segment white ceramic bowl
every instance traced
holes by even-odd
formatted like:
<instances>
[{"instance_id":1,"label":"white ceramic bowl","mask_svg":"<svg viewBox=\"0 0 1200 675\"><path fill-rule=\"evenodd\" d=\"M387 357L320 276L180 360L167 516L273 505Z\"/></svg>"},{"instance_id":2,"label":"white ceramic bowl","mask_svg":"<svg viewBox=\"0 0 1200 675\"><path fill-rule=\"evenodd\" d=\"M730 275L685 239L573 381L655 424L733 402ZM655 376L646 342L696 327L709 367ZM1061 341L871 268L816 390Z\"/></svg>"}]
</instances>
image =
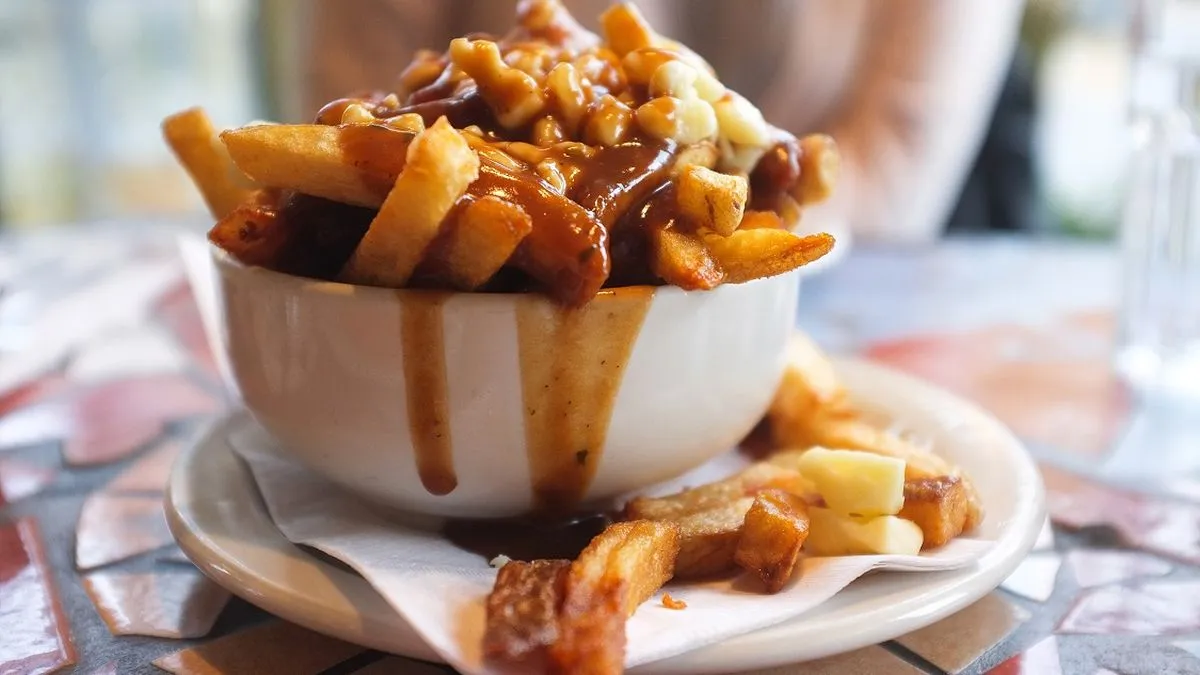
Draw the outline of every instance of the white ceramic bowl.
<instances>
[{"instance_id":1,"label":"white ceramic bowl","mask_svg":"<svg viewBox=\"0 0 1200 675\"><path fill-rule=\"evenodd\" d=\"M214 247L224 346L236 385L250 412L286 448L313 469L350 490L379 503L413 513L459 517L509 517L540 508L565 509L574 497L588 503L608 499L677 476L731 447L759 421L782 374L787 341L794 324L799 275L791 274L698 293L669 288L604 291L581 312L568 312L542 296L399 291L317 281L244 266Z\"/></svg>"}]
</instances>

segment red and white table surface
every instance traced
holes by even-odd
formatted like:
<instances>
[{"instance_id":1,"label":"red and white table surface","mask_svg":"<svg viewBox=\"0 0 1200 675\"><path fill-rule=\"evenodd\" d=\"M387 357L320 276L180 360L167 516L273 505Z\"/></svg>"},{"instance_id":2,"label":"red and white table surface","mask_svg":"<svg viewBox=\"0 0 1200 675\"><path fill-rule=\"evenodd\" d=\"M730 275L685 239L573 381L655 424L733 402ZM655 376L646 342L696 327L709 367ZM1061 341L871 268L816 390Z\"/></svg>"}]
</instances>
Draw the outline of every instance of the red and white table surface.
<instances>
[{"instance_id":1,"label":"red and white table surface","mask_svg":"<svg viewBox=\"0 0 1200 675\"><path fill-rule=\"evenodd\" d=\"M801 294L801 325L833 351L857 353L932 380L981 403L1013 428L1043 464L1052 519L1033 553L1001 588L957 615L892 642L818 662L775 669L771 673L871 674L882 673L1125 674L1200 673L1200 422L1179 411L1144 410L1109 374L1112 320L1118 281L1115 253L1102 246L1007 239L951 240L925 250L857 249L838 266L806 282ZM172 544L162 513L162 488L182 437L227 406L174 243L173 231L112 224L0 236L0 675L32 673L289 673L293 675L448 672L446 668L364 650L283 622L233 597L201 575Z\"/></svg>"}]
</instances>

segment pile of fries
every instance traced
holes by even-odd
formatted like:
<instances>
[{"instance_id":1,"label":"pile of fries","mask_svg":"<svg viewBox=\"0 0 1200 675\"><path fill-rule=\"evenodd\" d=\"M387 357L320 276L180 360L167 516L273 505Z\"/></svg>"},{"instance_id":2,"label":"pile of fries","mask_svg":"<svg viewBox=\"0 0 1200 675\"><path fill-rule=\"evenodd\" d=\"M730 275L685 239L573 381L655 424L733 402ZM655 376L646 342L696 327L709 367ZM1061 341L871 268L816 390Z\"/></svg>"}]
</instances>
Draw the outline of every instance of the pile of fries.
<instances>
[{"instance_id":1,"label":"pile of fries","mask_svg":"<svg viewBox=\"0 0 1200 675\"><path fill-rule=\"evenodd\" d=\"M637 497L624 506L624 518L598 535L576 560L509 561L500 569L488 601L484 656L524 672L587 673L606 674L623 672L626 618L671 579L697 579L745 571L760 578L764 593L778 593L794 578L802 556L895 553L913 554L943 545L979 524L983 516L977 491L961 470L933 453L872 425L853 407L829 360L808 339L798 335L791 346L790 365L767 418L778 449L733 476L662 498ZM884 481L855 484L873 470L872 458L894 470ZM853 470L839 477L829 470L847 462ZM664 594L663 605L676 609L686 605Z\"/></svg>"},{"instance_id":2,"label":"pile of fries","mask_svg":"<svg viewBox=\"0 0 1200 675\"><path fill-rule=\"evenodd\" d=\"M805 206L828 198L840 163L832 139L818 134L799 139L768 124L754 106L718 81L709 65L685 47L657 34L631 4L615 5L601 16L602 37L583 29L556 0L526 0L519 5L516 29L502 38L458 38L442 53L422 52L403 70L393 92L370 92L330 102L311 124L255 124L217 134L202 109L187 110L164 121L164 135L218 220L209 238L242 262L289 273L377 286L435 288L465 291L540 291L568 305L584 304L606 285L669 284L695 290L785 273L824 256L835 243L830 235L796 236L791 231Z\"/></svg>"}]
</instances>

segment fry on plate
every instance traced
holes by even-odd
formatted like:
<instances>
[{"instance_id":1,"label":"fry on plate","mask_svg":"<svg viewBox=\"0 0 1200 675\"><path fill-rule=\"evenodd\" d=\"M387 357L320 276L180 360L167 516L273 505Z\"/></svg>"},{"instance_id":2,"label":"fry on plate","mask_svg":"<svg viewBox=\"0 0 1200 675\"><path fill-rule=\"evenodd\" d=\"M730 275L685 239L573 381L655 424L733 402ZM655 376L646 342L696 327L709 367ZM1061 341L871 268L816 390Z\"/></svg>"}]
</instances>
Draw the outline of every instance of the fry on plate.
<instances>
[{"instance_id":1,"label":"fry on plate","mask_svg":"<svg viewBox=\"0 0 1200 675\"><path fill-rule=\"evenodd\" d=\"M486 600L486 625L484 639L484 655L486 659L512 664L525 663L544 659L547 647L558 639L558 610L561 603L566 577L571 565L569 560L536 560L531 562L511 561L499 569L493 589Z\"/></svg>"},{"instance_id":2,"label":"fry on plate","mask_svg":"<svg viewBox=\"0 0 1200 675\"><path fill-rule=\"evenodd\" d=\"M558 640L550 646L550 660L557 672L591 674L621 673L624 667L625 620L671 578L679 548L679 527L671 522L632 521L612 524L592 541L572 564L566 579L560 618Z\"/></svg>"},{"instance_id":3,"label":"fry on plate","mask_svg":"<svg viewBox=\"0 0 1200 675\"><path fill-rule=\"evenodd\" d=\"M799 496L780 489L768 489L758 493L745 516L741 534L733 558L738 566L757 575L762 581L769 593L778 592L790 581L797 565L801 548L808 536L809 522L807 503Z\"/></svg>"}]
</instances>

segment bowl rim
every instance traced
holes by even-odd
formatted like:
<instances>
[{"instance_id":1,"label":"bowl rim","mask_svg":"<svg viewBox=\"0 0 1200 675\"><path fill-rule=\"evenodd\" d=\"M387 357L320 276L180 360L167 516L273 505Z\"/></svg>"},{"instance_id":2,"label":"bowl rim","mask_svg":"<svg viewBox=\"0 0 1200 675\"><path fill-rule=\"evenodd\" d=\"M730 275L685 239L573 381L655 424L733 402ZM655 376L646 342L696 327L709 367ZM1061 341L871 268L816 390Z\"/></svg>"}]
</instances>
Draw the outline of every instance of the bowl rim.
<instances>
[{"instance_id":1,"label":"bowl rim","mask_svg":"<svg viewBox=\"0 0 1200 675\"><path fill-rule=\"evenodd\" d=\"M326 280L287 273L260 266L243 263L217 244L208 240L208 246L216 267L224 277L226 270L234 270L240 273L257 274L278 280L289 285L298 292L345 297L349 296L385 298L396 300L403 296L426 297L434 295L448 297L467 297L482 302L501 302L510 303L520 298L536 298L556 307L567 307L544 293L516 292L485 292L381 287ZM710 290L688 290L669 284L658 285L638 285L602 288L588 303L615 299L618 294L636 289L649 289L655 298L662 295L683 297L711 295L728 286L747 286L764 285L781 277L802 278L805 266L781 274L758 278L743 282L722 284Z\"/></svg>"}]
</instances>

